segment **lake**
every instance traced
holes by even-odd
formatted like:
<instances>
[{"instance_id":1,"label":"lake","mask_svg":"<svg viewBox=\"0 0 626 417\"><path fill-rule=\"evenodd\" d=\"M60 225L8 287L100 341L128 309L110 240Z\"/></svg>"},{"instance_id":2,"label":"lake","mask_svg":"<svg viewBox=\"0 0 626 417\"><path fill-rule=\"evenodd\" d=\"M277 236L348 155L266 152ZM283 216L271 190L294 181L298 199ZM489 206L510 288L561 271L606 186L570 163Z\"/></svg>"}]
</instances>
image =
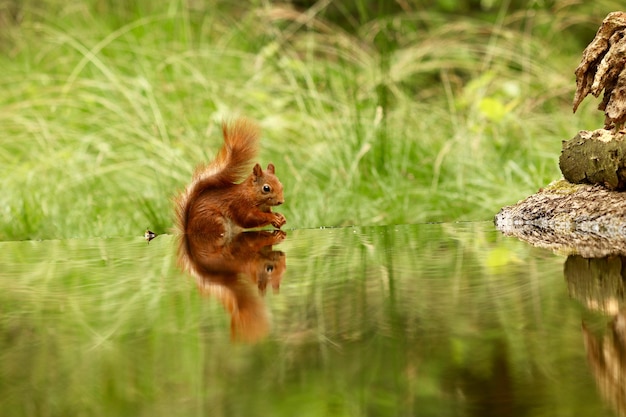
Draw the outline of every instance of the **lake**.
<instances>
[{"instance_id":1,"label":"lake","mask_svg":"<svg viewBox=\"0 0 626 417\"><path fill-rule=\"evenodd\" d=\"M162 234L147 244L143 237L76 240L0 242L0 416L602 416L623 415L626 409L626 320L622 315L625 264L621 256L593 259L556 254L499 233L491 222L287 230L286 234L250 233L225 243L193 241L194 254L177 252L178 237Z\"/></svg>"}]
</instances>

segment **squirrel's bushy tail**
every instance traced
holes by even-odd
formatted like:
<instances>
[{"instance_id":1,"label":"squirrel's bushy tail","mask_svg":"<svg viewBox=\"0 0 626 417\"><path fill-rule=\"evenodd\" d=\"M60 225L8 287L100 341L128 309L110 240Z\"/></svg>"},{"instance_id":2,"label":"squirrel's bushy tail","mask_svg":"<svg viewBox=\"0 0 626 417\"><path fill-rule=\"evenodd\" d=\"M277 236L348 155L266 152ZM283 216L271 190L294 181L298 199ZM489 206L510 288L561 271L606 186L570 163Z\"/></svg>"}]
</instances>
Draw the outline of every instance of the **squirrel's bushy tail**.
<instances>
[{"instance_id":1,"label":"squirrel's bushy tail","mask_svg":"<svg viewBox=\"0 0 626 417\"><path fill-rule=\"evenodd\" d=\"M195 171L191 182L176 200L177 230L183 234L186 229L186 224L190 206L203 191L211 189L217 189L237 183L243 180L251 170L252 163L257 154L260 135L260 129L256 123L246 118L240 118L222 123L222 129L224 143L213 161L206 165L200 166Z\"/></svg>"},{"instance_id":2,"label":"squirrel's bushy tail","mask_svg":"<svg viewBox=\"0 0 626 417\"><path fill-rule=\"evenodd\" d=\"M252 163L257 154L260 132L258 125L249 119L240 118L233 121L222 123L222 128L224 143L214 160L207 165L198 167L195 172L191 185L201 189L225 186L238 182L244 179L250 171Z\"/></svg>"}]
</instances>

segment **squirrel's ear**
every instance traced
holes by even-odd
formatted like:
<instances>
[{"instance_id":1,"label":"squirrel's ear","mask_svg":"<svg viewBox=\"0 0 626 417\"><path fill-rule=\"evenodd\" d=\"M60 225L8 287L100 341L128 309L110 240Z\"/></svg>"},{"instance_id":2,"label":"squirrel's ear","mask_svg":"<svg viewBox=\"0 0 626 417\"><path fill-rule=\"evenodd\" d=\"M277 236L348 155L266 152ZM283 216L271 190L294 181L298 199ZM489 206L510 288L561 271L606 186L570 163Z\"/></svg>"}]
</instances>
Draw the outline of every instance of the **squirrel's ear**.
<instances>
[{"instance_id":1,"label":"squirrel's ear","mask_svg":"<svg viewBox=\"0 0 626 417\"><path fill-rule=\"evenodd\" d=\"M274 165L270 163L267 167L267 171L273 174L275 173L275 169Z\"/></svg>"},{"instance_id":2,"label":"squirrel's ear","mask_svg":"<svg viewBox=\"0 0 626 417\"><path fill-rule=\"evenodd\" d=\"M253 174L257 177L261 177L263 174L261 166L257 163L254 167L253 170Z\"/></svg>"}]
</instances>

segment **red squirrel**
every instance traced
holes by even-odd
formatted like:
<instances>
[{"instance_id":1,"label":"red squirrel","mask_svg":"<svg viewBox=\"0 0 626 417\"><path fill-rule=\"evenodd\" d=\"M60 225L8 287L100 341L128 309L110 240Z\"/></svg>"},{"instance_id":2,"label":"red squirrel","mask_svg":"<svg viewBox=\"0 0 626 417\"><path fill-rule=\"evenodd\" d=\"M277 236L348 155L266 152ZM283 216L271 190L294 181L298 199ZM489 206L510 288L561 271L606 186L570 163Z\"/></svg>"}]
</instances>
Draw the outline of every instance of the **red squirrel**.
<instances>
[{"instance_id":1,"label":"red squirrel","mask_svg":"<svg viewBox=\"0 0 626 417\"><path fill-rule=\"evenodd\" d=\"M275 166L270 163L264 171L257 162L250 173L246 178L250 166L257 153L260 136L260 128L253 122L244 118L222 123L222 128L224 143L214 160L207 165L198 167L195 171L191 182L176 200L177 231L186 234L208 234L231 235L245 229L271 225L279 229L286 223L285 217L279 213L272 212L272 207L284 204L283 186L275 174Z\"/></svg>"}]
</instances>

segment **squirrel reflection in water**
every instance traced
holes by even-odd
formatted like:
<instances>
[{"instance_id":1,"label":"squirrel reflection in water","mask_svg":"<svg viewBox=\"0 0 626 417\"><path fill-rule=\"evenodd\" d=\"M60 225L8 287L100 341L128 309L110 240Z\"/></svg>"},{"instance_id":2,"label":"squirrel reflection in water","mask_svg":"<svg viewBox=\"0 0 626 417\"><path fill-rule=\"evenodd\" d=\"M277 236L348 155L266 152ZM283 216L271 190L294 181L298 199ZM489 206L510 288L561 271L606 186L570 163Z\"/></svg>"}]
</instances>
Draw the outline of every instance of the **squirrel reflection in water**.
<instances>
[{"instance_id":1,"label":"squirrel reflection in water","mask_svg":"<svg viewBox=\"0 0 626 417\"><path fill-rule=\"evenodd\" d=\"M205 295L213 296L220 300L231 316L231 338L238 341L255 342L266 336L269 331L269 316L262 296L269 284L276 293L279 289L281 280L286 268L285 255L282 251L273 250L271 246L282 241L286 235L282 230L275 231L255 231L243 232L231 237L205 234L193 234L181 235L178 256L179 266L195 277L200 292Z\"/></svg>"},{"instance_id":2,"label":"squirrel reflection in water","mask_svg":"<svg viewBox=\"0 0 626 417\"><path fill-rule=\"evenodd\" d=\"M190 183L176 199L176 213L178 234L181 238L178 253L179 265L196 277L200 292L218 297L231 315L231 335L234 340L254 341L263 337L269 330L269 318L261 297L268 283L277 291L285 268L285 254L271 249L286 237L281 230L248 232L243 230L271 225L279 230L287 221L283 215L272 211L273 207L284 204L283 186L275 174L275 166L270 163L264 171L258 163L250 168L258 151L260 134L258 126L249 120L241 118L222 125L224 143L213 161L197 168Z\"/></svg>"}]
</instances>

